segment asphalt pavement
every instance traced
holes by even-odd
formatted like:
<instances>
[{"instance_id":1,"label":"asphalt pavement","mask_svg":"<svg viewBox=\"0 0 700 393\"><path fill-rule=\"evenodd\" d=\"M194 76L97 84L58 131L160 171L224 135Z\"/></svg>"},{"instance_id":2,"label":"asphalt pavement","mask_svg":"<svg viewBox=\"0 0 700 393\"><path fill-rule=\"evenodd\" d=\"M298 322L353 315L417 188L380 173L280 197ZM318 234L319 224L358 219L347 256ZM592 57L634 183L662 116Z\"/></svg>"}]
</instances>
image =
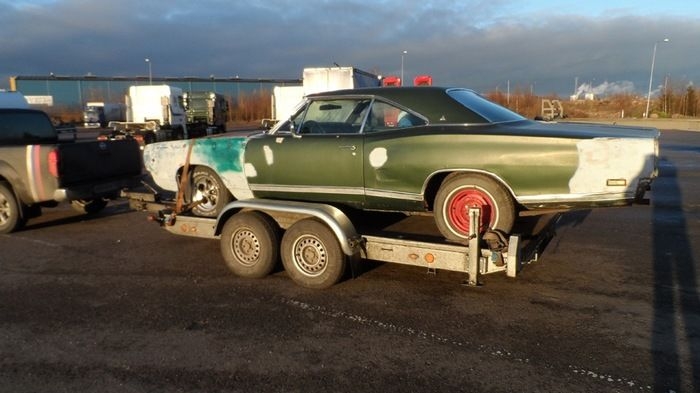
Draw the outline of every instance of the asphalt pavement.
<instances>
[{"instance_id":1,"label":"asphalt pavement","mask_svg":"<svg viewBox=\"0 0 700 393\"><path fill-rule=\"evenodd\" d=\"M513 280L500 273L483 277L481 287L463 286L465 275L391 264L365 263L357 276L324 291L306 290L294 284L281 268L262 280L241 279L229 274L221 258L217 241L172 235L146 219L146 213L130 211L125 201L112 201L105 211L94 217L81 216L66 205L47 210L20 232L0 236L0 392L620 392L700 392L700 242L700 133L664 131L661 138L660 173L651 193L651 205L579 211L565 214L557 225L557 233L542 254Z\"/></svg>"}]
</instances>

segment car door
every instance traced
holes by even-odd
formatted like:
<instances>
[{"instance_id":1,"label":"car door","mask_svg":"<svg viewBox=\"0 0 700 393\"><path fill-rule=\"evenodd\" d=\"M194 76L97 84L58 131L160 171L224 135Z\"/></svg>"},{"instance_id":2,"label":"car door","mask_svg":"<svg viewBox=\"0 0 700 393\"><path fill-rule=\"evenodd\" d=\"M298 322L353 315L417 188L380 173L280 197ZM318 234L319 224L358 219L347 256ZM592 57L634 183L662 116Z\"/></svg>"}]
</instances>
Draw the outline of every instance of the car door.
<instances>
[{"instance_id":1,"label":"car door","mask_svg":"<svg viewBox=\"0 0 700 393\"><path fill-rule=\"evenodd\" d=\"M299 200L341 203L360 207L364 202L363 155L363 137L360 131L370 104L370 99L335 99L316 99L311 101L287 122L263 138L251 139L246 148L247 173L251 189L256 197L281 198Z\"/></svg>"}]
</instances>

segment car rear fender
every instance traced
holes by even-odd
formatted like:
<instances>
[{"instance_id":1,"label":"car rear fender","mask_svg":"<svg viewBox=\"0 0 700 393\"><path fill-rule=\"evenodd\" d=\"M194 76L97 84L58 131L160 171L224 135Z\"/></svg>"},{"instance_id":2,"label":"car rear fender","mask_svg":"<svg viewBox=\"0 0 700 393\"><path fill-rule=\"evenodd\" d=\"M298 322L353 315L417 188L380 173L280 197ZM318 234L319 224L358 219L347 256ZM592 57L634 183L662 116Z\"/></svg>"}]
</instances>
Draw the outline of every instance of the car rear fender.
<instances>
[{"instance_id":1,"label":"car rear fender","mask_svg":"<svg viewBox=\"0 0 700 393\"><path fill-rule=\"evenodd\" d=\"M477 175L488 178L500 185L510 194L511 198L515 201L515 194L509 185L499 176L491 172L475 169L448 169L446 170L436 171L429 176L423 186L423 193L425 201L429 210L432 211L436 195L441 185L446 179L465 174Z\"/></svg>"}]
</instances>

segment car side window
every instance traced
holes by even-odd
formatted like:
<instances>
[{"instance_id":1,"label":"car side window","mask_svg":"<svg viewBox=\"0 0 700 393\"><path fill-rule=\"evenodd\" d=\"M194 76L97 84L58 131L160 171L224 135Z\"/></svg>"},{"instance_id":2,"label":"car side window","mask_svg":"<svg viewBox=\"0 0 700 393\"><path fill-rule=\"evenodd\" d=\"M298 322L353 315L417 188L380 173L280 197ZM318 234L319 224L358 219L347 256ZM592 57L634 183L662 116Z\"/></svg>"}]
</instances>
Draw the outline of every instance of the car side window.
<instances>
[{"instance_id":1,"label":"car side window","mask_svg":"<svg viewBox=\"0 0 700 393\"><path fill-rule=\"evenodd\" d=\"M301 134L356 134L360 132L363 123L368 112L371 100L367 99L318 99L310 102L302 123L300 125L298 131Z\"/></svg>"},{"instance_id":2,"label":"car side window","mask_svg":"<svg viewBox=\"0 0 700 393\"><path fill-rule=\"evenodd\" d=\"M365 129L366 132L371 132L399 128L416 126L421 125L425 125L426 121L418 116L382 101L375 101L371 109Z\"/></svg>"},{"instance_id":3,"label":"car side window","mask_svg":"<svg viewBox=\"0 0 700 393\"><path fill-rule=\"evenodd\" d=\"M300 125L304 115L306 106L305 107L297 111L297 112L289 118L285 120L277 127L275 132L280 132L284 133L291 132L294 130L298 130L298 126Z\"/></svg>"}]
</instances>

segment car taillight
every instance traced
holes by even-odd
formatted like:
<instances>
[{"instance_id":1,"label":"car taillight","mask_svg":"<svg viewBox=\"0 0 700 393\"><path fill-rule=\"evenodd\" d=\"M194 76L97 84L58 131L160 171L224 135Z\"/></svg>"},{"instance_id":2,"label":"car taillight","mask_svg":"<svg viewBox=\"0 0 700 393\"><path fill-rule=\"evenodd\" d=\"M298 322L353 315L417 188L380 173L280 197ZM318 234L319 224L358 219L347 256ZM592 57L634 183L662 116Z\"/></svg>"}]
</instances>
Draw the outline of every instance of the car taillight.
<instances>
[{"instance_id":1,"label":"car taillight","mask_svg":"<svg viewBox=\"0 0 700 393\"><path fill-rule=\"evenodd\" d=\"M54 149L49 152L48 159L48 161L49 173L53 176L57 178L59 177L59 171L58 167L59 163L58 150Z\"/></svg>"}]
</instances>

